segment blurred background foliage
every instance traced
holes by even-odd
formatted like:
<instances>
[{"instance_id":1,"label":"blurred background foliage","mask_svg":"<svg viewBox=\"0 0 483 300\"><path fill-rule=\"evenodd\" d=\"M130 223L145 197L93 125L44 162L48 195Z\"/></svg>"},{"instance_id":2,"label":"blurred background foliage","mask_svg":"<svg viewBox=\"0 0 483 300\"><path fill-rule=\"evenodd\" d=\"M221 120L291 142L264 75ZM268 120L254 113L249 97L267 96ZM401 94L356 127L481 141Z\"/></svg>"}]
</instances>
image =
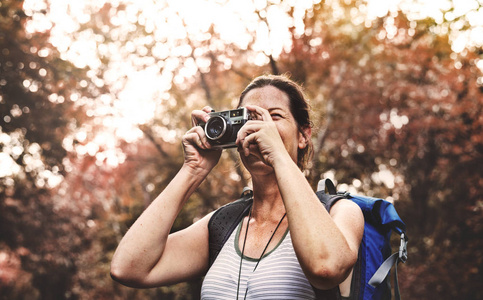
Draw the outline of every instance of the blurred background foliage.
<instances>
[{"instance_id":1,"label":"blurred background foliage","mask_svg":"<svg viewBox=\"0 0 483 300\"><path fill-rule=\"evenodd\" d=\"M314 187L320 178L332 177L342 189L392 200L409 229L409 261L398 270L404 299L482 299L483 265L482 134L483 79L482 22L482 1L473 1L462 14L457 1L447 2L432 16L416 13L414 8L425 1L403 1L398 5L371 15L371 4L363 0L295 1L166 1L133 3L129 1L81 1L77 2L1 0L0 13L0 299L198 299L201 280L155 289L141 290L126 288L109 279L109 261L120 239L141 212L167 184L183 163L180 137L190 126L190 110L208 105L220 110L233 107L240 92L253 77L265 73L288 74L304 87L313 107L315 157L305 175ZM236 198L249 180L234 151L225 151L218 166L192 197L177 220L173 230L181 229L219 206Z\"/></svg>"}]
</instances>

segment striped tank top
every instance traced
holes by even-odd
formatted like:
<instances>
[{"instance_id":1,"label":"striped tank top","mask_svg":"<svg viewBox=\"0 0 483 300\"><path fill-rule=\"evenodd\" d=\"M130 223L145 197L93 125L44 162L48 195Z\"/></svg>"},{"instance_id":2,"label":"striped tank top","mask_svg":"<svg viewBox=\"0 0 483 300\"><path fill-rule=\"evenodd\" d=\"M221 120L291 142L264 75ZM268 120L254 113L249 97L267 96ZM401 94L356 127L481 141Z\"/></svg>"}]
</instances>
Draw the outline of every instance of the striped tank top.
<instances>
[{"instance_id":1,"label":"striped tank top","mask_svg":"<svg viewBox=\"0 0 483 300\"><path fill-rule=\"evenodd\" d=\"M314 290L302 271L294 251L289 231L287 230L280 243L270 252L264 255L254 273L253 271L257 260L244 256L243 260L240 280L239 299L271 299L275 300L286 299L315 299ZM236 299L241 252L239 248L238 243L241 227L241 223L227 241L220 252L217 258L207 273L202 284L201 295L201 299Z\"/></svg>"}]
</instances>

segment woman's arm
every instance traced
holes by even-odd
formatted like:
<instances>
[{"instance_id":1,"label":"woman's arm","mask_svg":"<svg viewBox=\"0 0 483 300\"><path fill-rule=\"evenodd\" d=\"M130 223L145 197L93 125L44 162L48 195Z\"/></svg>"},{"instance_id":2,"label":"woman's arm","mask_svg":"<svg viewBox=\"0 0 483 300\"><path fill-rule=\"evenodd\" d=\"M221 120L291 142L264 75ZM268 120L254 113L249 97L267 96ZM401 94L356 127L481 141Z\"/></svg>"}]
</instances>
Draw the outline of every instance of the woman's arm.
<instances>
[{"instance_id":1,"label":"woman's arm","mask_svg":"<svg viewBox=\"0 0 483 300\"><path fill-rule=\"evenodd\" d=\"M113 257L111 264L111 275L115 280L127 285L135 287L150 287L176 283L202 274L207 270L209 253L208 244L208 233L207 226L210 214L189 227L174 234L169 234L175 220L186 201L206 177L219 160L222 151L212 150L201 127L194 126L183 136L183 147L185 155L185 162L177 174L164 190L148 207L135 222L122 239ZM197 120L206 120L211 109L207 107L200 111L196 111L192 114L195 126Z\"/></svg>"},{"instance_id":2,"label":"woman's arm","mask_svg":"<svg viewBox=\"0 0 483 300\"><path fill-rule=\"evenodd\" d=\"M362 212L356 204L348 200L340 200L332 208L330 214L325 209L296 165L292 160L282 159L274 161L274 167L279 187L286 209L294 248L301 266L312 285L320 289L329 289L335 287L345 280L350 273L357 259L359 246L362 237L364 224Z\"/></svg>"},{"instance_id":3,"label":"woman's arm","mask_svg":"<svg viewBox=\"0 0 483 300\"><path fill-rule=\"evenodd\" d=\"M207 217L179 232L169 235L172 225L184 203L199 184L200 178L194 177L186 168L182 168L166 188L149 206L136 221L128 231L121 241L113 257L111 264L111 277L123 284L135 287L153 287L178 282L202 273L208 266L208 242Z\"/></svg>"}]
</instances>

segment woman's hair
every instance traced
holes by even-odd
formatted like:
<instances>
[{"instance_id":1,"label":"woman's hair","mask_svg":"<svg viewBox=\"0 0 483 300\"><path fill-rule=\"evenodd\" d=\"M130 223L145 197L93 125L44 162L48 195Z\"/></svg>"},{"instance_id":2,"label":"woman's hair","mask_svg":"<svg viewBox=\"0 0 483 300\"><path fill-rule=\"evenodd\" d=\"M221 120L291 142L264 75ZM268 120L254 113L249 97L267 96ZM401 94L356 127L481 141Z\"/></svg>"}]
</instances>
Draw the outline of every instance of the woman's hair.
<instances>
[{"instance_id":1,"label":"woman's hair","mask_svg":"<svg viewBox=\"0 0 483 300\"><path fill-rule=\"evenodd\" d=\"M296 83L284 75L264 75L256 78L250 83L240 95L239 102L237 107L241 107L244 99L248 92L255 89L269 86L273 86L286 94L290 101L290 110L296 121L299 130L307 140L307 146L303 149L298 150L297 164L303 171L313 154L313 145L311 139L305 135L304 129L308 127L312 127L312 124L309 113L310 109L308 101L305 97L301 86Z\"/></svg>"}]
</instances>

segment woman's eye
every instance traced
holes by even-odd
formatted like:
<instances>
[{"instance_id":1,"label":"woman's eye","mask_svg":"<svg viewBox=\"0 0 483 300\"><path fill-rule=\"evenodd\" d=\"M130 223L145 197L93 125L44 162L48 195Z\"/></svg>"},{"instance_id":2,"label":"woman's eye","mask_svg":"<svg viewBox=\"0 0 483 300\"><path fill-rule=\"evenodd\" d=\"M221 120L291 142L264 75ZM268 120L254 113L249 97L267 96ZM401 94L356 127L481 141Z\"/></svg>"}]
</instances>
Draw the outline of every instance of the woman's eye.
<instances>
[{"instance_id":1,"label":"woman's eye","mask_svg":"<svg viewBox=\"0 0 483 300\"><path fill-rule=\"evenodd\" d=\"M275 119L283 117L281 115L276 113L272 113L271 115L272 119Z\"/></svg>"}]
</instances>

